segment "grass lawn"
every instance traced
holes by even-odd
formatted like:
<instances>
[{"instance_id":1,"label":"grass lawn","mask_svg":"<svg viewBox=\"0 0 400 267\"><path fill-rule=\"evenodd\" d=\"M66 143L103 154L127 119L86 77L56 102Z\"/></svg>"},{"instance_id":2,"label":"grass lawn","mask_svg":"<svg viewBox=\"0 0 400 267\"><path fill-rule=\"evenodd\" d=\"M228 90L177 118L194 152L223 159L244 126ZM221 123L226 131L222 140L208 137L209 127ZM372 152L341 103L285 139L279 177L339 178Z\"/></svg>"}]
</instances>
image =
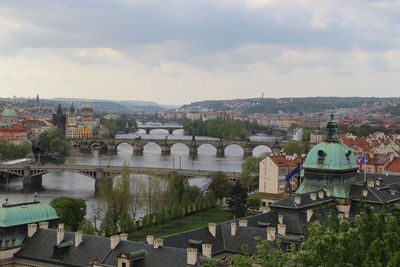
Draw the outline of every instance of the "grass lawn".
<instances>
[{"instance_id":1,"label":"grass lawn","mask_svg":"<svg viewBox=\"0 0 400 267\"><path fill-rule=\"evenodd\" d=\"M204 212L204 218L201 212L194 214L190 215L179 220L179 224L176 226L176 219L163 226L161 225L157 225L149 228L147 231L156 237L160 237L177 233L191 230L207 226L209 222L220 223L231 219L231 212L226 211L219 207L215 207ZM132 236L145 235L147 233L146 229L141 229L132 234ZM138 241L143 241L145 238L132 239ZM157 233L151 233L155 231L161 231ZM167 228L163 230L162 228Z\"/></svg>"},{"instance_id":2,"label":"grass lawn","mask_svg":"<svg viewBox=\"0 0 400 267\"><path fill-rule=\"evenodd\" d=\"M251 194L254 195L258 196L263 199L278 200L282 199L286 196L283 194L276 194L264 193L261 192L257 193Z\"/></svg>"}]
</instances>

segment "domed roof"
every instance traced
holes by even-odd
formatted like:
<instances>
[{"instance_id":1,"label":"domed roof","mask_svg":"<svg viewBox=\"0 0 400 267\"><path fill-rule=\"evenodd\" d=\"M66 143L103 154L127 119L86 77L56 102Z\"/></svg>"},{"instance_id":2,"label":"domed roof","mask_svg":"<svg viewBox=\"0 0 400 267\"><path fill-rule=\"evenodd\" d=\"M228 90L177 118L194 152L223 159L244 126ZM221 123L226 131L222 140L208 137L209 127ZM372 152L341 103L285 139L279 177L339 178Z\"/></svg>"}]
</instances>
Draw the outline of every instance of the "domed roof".
<instances>
[{"instance_id":1,"label":"domed roof","mask_svg":"<svg viewBox=\"0 0 400 267\"><path fill-rule=\"evenodd\" d=\"M305 161L302 168L324 169L333 170L344 170L353 169L357 168L356 159L355 155L349 147L340 143L336 143L324 142L317 145L308 153Z\"/></svg>"},{"instance_id":2,"label":"domed roof","mask_svg":"<svg viewBox=\"0 0 400 267\"><path fill-rule=\"evenodd\" d=\"M82 111L85 112L93 112L94 111L92 107L90 105L86 105L84 106L80 109L81 113Z\"/></svg>"},{"instance_id":3,"label":"domed roof","mask_svg":"<svg viewBox=\"0 0 400 267\"><path fill-rule=\"evenodd\" d=\"M0 227L7 227L26 224L37 222L46 221L50 221L59 218L56 213L55 209L49 205L43 204L38 203L40 202L33 202L29 203L12 205L3 205L0 209Z\"/></svg>"},{"instance_id":4,"label":"domed roof","mask_svg":"<svg viewBox=\"0 0 400 267\"><path fill-rule=\"evenodd\" d=\"M336 171L345 170L356 169L357 167L356 157L350 148L340 142L336 134L338 123L333 117L333 114L327 124L328 133L324 141L311 149L307 156L303 166L304 169L309 169L332 170Z\"/></svg>"},{"instance_id":5,"label":"domed roof","mask_svg":"<svg viewBox=\"0 0 400 267\"><path fill-rule=\"evenodd\" d=\"M17 115L16 111L13 109L12 109L6 108L8 109L4 109L2 113L2 116L5 117L16 117Z\"/></svg>"}]
</instances>

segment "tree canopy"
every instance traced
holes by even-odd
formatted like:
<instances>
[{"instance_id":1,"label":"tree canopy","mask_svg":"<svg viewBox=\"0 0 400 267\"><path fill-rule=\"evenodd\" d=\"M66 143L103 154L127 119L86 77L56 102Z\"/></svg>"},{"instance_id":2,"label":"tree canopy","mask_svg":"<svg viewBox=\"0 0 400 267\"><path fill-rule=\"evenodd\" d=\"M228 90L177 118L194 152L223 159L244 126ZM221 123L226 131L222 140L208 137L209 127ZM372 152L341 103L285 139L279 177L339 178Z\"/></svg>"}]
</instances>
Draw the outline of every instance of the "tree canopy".
<instances>
[{"instance_id":1,"label":"tree canopy","mask_svg":"<svg viewBox=\"0 0 400 267\"><path fill-rule=\"evenodd\" d=\"M77 231L83 220L86 213L86 204L84 199L80 199L68 197L58 197L51 200L50 205L55 209L57 214L60 218L60 222L64 223L67 230L73 231Z\"/></svg>"},{"instance_id":2,"label":"tree canopy","mask_svg":"<svg viewBox=\"0 0 400 267\"><path fill-rule=\"evenodd\" d=\"M295 266L314 267L321 266L325 267L336 266L400 266L400 237L398 233L400 230L400 220L398 214L392 214L384 212L380 213L374 213L373 208L367 205L362 207L360 215L357 215L354 220L338 219L335 214L330 215L328 220L324 222L318 221L312 222L308 227L306 233L306 240L300 251L296 251L292 248L293 253L284 252L278 248L271 248L266 240L258 239L257 252L255 255L234 255L231 266L235 267L268 266Z\"/></svg>"}]
</instances>

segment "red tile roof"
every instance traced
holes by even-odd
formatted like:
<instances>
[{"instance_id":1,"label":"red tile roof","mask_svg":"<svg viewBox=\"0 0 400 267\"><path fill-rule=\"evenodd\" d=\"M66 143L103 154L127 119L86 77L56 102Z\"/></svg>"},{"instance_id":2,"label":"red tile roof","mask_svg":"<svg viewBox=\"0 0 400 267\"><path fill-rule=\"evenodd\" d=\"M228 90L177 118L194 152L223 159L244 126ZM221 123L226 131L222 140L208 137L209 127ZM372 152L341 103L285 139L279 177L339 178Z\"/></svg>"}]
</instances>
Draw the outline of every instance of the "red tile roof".
<instances>
[{"instance_id":1,"label":"red tile roof","mask_svg":"<svg viewBox=\"0 0 400 267\"><path fill-rule=\"evenodd\" d=\"M390 164L389 162L388 166L384 169L386 170L391 171L400 171L400 158L398 157L394 159L393 160Z\"/></svg>"}]
</instances>

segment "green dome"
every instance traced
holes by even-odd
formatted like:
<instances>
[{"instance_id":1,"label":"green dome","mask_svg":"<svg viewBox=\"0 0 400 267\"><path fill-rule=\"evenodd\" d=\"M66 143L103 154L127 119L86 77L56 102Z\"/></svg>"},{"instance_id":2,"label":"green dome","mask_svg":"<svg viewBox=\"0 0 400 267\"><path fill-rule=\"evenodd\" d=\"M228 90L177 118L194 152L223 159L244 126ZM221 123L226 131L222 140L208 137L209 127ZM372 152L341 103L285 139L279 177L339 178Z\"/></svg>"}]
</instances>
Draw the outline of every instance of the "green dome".
<instances>
[{"instance_id":1,"label":"green dome","mask_svg":"<svg viewBox=\"0 0 400 267\"><path fill-rule=\"evenodd\" d=\"M29 203L14 205L4 205L0 209L0 227L7 227L45 221L49 221L54 220L59 218L56 213L55 209L49 205L43 204L38 203L40 202L33 202Z\"/></svg>"},{"instance_id":2,"label":"green dome","mask_svg":"<svg viewBox=\"0 0 400 267\"><path fill-rule=\"evenodd\" d=\"M303 169L308 169L339 170L343 170L356 169L357 167L356 157L350 148L344 144L332 142L324 142L317 145L308 153L305 161L303 165Z\"/></svg>"},{"instance_id":3,"label":"green dome","mask_svg":"<svg viewBox=\"0 0 400 267\"><path fill-rule=\"evenodd\" d=\"M4 109L2 113L2 116L5 117L16 117L17 115L16 111L13 109Z\"/></svg>"},{"instance_id":4,"label":"green dome","mask_svg":"<svg viewBox=\"0 0 400 267\"><path fill-rule=\"evenodd\" d=\"M317 145L310 150L303 165L303 168L308 169L330 170L337 171L349 170L357 168L356 158L353 153L351 149L347 146L341 143L339 139L336 134L338 126L338 121L335 119L333 113L330 120L327 123L327 129L328 133L324 140L324 142Z\"/></svg>"}]
</instances>

